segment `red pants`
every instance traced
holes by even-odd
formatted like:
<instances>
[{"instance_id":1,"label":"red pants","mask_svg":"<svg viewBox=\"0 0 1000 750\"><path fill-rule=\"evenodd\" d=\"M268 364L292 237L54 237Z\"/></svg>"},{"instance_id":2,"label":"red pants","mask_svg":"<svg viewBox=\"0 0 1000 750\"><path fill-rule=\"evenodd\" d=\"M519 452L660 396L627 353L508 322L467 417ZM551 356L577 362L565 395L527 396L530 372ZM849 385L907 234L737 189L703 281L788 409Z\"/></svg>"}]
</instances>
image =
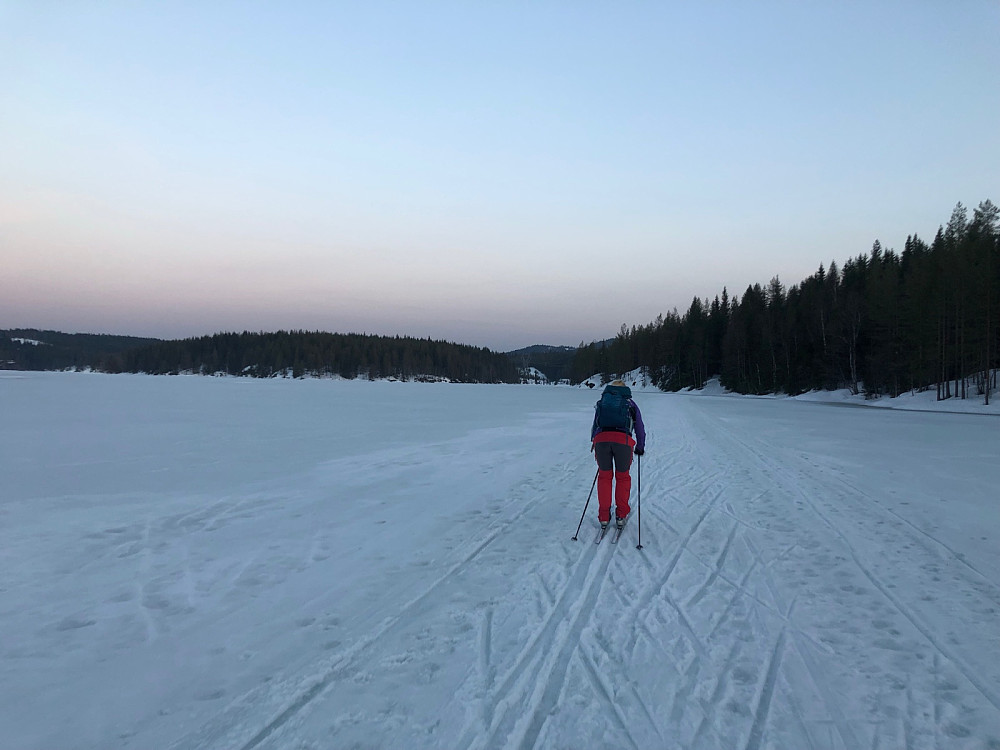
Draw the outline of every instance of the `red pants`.
<instances>
[{"instance_id":1,"label":"red pants","mask_svg":"<svg viewBox=\"0 0 1000 750\"><path fill-rule=\"evenodd\" d=\"M609 522L613 485L617 517L624 518L630 513L629 501L631 482L629 471L632 460L634 440L623 433L601 432L595 438L594 454L599 467L597 483L599 511L598 518L600 523Z\"/></svg>"}]
</instances>

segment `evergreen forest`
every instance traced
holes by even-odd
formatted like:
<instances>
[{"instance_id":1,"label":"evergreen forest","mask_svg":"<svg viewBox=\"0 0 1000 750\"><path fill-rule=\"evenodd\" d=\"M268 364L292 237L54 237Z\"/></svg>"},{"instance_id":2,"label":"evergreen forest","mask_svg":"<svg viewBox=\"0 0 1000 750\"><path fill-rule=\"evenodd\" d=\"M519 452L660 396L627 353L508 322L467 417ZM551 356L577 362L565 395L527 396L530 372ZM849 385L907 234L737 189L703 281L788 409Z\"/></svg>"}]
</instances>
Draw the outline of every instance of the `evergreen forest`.
<instances>
[{"instance_id":1,"label":"evergreen forest","mask_svg":"<svg viewBox=\"0 0 1000 750\"><path fill-rule=\"evenodd\" d=\"M156 343L158 339L100 334L66 333L50 330L28 329L0 330L0 369L29 370L91 369L100 370L120 370L122 354L128 350Z\"/></svg>"},{"instance_id":2,"label":"evergreen forest","mask_svg":"<svg viewBox=\"0 0 1000 750\"><path fill-rule=\"evenodd\" d=\"M225 374L258 377L321 375L325 376L444 380L485 383L521 383L523 367L534 366L554 381L580 382L598 372L605 379L643 367L663 390L701 387L716 375L724 386L739 393L759 394L844 388L873 397L935 388L938 399L982 397L988 403L997 386L1000 349L1000 209L987 199L970 213L960 202L929 244L915 234L907 237L900 253L875 241L870 251L818 270L800 283L787 287L775 276L765 286L755 282L737 297L724 288L712 300L695 297L684 313L675 310L644 326L622 326L616 337L576 348L535 346L504 354L487 349L428 339L299 331L224 333L175 341L22 329L0 331L0 369L91 369L108 372Z\"/></svg>"},{"instance_id":3,"label":"evergreen forest","mask_svg":"<svg viewBox=\"0 0 1000 750\"><path fill-rule=\"evenodd\" d=\"M907 237L901 253L875 242L869 253L823 267L799 284L787 287L775 276L766 285L752 284L737 298L724 289L711 302L696 297L683 315L676 310L642 327L623 327L610 343L581 344L573 361L571 379L576 383L595 373L624 373L644 366L661 389L700 388L715 374L728 389L747 394L799 393L815 389L848 388L871 397L936 388L938 398L988 396L996 387L1000 358L1000 209L987 199L971 215L960 202L929 244L914 234Z\"/></svg>"},{"instance_id":4,"label":"evergreen forest","mask_svg":"<svg viewBox=\"0 0 1000 750\"><path fill-rule=\"evenodd\" d=\"M516 383L520 381L519 371L513 360L503 354L486 349L440 341L402 337L298 331L281 331L272 333L224 333L181 340L163 341L123 353L118 371L155 374L174 374L186 372L264 377L284 376L301 377L307 375L355 378L445 379L457 382L493 383Z\"/></svg>"}]
</instances>

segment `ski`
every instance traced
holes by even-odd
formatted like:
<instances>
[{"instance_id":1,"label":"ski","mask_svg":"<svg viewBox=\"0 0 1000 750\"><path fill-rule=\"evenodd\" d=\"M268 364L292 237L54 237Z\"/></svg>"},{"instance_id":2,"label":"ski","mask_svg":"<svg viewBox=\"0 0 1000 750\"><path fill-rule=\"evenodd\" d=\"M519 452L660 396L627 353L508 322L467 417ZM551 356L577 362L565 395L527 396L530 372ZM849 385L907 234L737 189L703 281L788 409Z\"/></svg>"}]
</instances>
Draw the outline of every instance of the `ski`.
<instances>
[{"instance_id":1,"label":"ski","mask_svg":"<svg viewBox=\"0 0 1000 750\"><path fill-rule=\"evenodd\" d=\"M627 524L627 521L630 516L627 516L625 520L621 527L616 527L616 530L611 541L612 544L617 544Z\"/></svg>"},{"instance_id":2,"label":"ski","mask_svg":"<svg viewBox=\"0 0 1000 750\"><path fill-rule=\"evenodd\" d=\"M595 544L600 544L606 535L609 528L611 524L609 524L597 530L599 531L595 540Z\"/></svg>"}]
</instances>

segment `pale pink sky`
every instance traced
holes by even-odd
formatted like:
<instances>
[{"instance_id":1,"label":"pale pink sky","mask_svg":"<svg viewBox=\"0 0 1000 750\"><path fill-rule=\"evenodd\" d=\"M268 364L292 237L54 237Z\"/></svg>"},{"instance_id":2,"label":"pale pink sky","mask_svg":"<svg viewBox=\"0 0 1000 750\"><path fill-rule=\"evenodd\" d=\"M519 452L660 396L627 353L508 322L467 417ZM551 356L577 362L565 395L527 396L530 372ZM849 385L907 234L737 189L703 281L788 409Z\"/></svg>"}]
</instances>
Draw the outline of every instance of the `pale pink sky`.
<instances>
[{"instance_id":1,"label":"pale pink sky","mask_svg":"<svg viewBox=\"0 0 1000 750\"><path fill-rule=\"evenodd\" d=\"M822 5L790 2L598 5L543 3L500 6L294 3L264 8L233 2L187 6L135 3L69 4L7 3L0 11L0 326L176 337L227 330L297 328L429 336L505 350L535 343L572 344L613 335L622 324L644 324L669 309L777 276L792 285L825 263L867 252L874 238L899 249L910 232L930 239L956 202L998 201L1000 94L1000 5L974 0L958 11L948 4L892 2Z\"/></svg>"}]
</instances>

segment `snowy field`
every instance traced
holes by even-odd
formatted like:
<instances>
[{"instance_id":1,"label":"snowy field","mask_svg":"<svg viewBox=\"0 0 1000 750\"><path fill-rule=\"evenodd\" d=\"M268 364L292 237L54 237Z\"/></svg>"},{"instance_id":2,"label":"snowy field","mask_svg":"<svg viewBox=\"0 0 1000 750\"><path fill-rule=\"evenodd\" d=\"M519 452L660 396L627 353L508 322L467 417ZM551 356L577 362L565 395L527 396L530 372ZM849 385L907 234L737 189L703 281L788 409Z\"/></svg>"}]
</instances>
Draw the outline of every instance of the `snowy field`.
<instances>
[{"instance_id":1,"label":"snowy field","mask_svg":"<svg viewBox=\"0 0 1000 750\"><path fill-rule=\"evenodd\" d=\"M646 392L637 395L650 438L641 468L641 552L634 515L620 545L593 545L597 501L592 502L577 542L571 541L596 470L587 442L596 392L578 388L7 373L0 377L0 741L3 750L67 749L212 750L364 748L548 748L863 749L1000 748L1000 419L993 416L836 407L801 399L750 399Z\"/></svg>"}]
</instances>

